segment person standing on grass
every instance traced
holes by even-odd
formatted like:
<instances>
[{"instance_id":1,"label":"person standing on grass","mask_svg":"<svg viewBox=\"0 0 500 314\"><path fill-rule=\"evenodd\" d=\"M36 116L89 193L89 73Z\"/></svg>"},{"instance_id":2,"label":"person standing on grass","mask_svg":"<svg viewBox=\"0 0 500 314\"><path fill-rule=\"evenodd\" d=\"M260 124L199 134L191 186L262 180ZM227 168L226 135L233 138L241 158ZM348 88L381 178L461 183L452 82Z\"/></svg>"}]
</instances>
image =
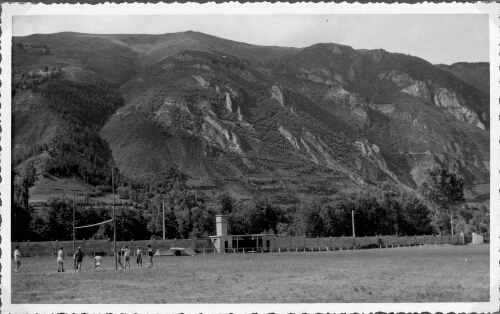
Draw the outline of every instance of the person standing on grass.
<instances>
[{"instance_id":1,"label":"person standing on grass","mask_svg":"<svg viewBox=\"0 0 500 314\"><path fill-rule=\"evenodd\" d=\"M95 264L95 268L100 267L102 263L102 256L94 254L94 257L93 257Z\"/></svg>"},{"instance_id":2,"label":"person standing on grass","mask_svg":"<svg viewBox=\"0 0 500 314\"><path fill-rule=\"evenodd\" d=\"M21 265L21 260L20 262L21 257L21 253L19 251L19 246L16 246L14 253L14 259L16 266L15 271L16 273Z\"/></svg>"},{"instance_id":3,"label":"person standing on grass","mask_svg":"<svg viewBox=\"0 0 500 314\"><path fill-rule=\"evenodd\" d=\"M128 263L129 269L131 268L130 263L130 249L129 251L128 246L125 245L122 249L122 250L124 254L124 258L125 270Z\"/></svg>"},{"instance_id":4,"label":"person standing on grass","mask_svg":"<svg viewBox=\"0 0 500 314\"><path fill-rule=\"evenodd\" d=\"M75 262L76 263L75 270L76 273L76 269L79 269L79 272L81 272L82 265L82 261L84 256L83 250L82 252L81 247L78 247L78 249L74 256Z\"/></svg>"},{"instance_id":5,"label":"person standing on grass","mask_svg":"<svg viewBox=\"0 0 500 314\"><path fill-rule=\"evenodd\" d=\"M57 269L58 272L64 272L63 261L64 263L64 256L63 247L61 247L57 254L57 262L58 266Z\"/></svg>"},{"instance_id":6,"label":"person standing on grass","mask_svg":"<svg viewBox=\"0 0 500 314\"><path fill-rule=\"evenodd\" d=\"M124 269L123 265L121 261L121 257L123 254L124 253L120 250L121 251L117 252L118 256L117 255L117 260L118 264L122 267L122 271Z\"/></svg>"},{"instance_id":7,"label":"person standing on grass","mask_svg":"<svg viewBox=\"0 0 500 314\"><path fill-rule=\"evenodd\" d=\"M149 264L149 268L153 268L153 248L152 250L151 245L148 245L148 252Z\"/></svg>"},{"instance_id":8,"label":"person standing on grass","mask_svg":"<svg viewBox=\"0 0 500 314\"><path fill-rule=\"evenodd\" d=\"M137 263L138 267L142 267L142 252L139 246L137 246Z\"/></svg>"}]
</instances>

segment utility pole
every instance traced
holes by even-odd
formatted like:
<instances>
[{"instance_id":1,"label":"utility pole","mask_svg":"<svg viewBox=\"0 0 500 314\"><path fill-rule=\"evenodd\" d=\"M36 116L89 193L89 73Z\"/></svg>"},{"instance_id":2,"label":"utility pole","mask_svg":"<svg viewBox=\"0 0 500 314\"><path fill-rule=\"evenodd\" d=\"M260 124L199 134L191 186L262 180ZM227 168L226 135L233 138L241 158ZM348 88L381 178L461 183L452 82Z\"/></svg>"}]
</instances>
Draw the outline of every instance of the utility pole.
<instances>
[{"instance_id":1,"label":"utility pole","mask_svg":"<svg viewBox=\"0 0 500 314\"><path fill-rule=\"evenodd\" d=\"M354 216L354 212L352 209L352 227L353 237L355 237L355 231Z\"/></svg>"},{"instance_id":2,"label":"utility pole","mask_svg":"<svg viewBox=\"0 0 500 314\"><path fill-rule=\"evenodd\" d=\"M115 270L117 270L117 264L118 264L117 260L116 241L116 226L115 207L115 200L114 181L114 165L112 165L112 184L113 202L113 218L114 234L113 238L114 240L114 244L115 264Z\"/></svg>"},{"instance_id":3,"label":"utility pole","mask_svg":"<svg viewBox=\"0 0 500 314\"><path fill-rule=\"evenodd\" d=\"M163 221L162 219L163 225L163 240L165 240L165 210L164 203L162 200L163 216Z\"/></svg>"},{"instance_id":4,"label":"utility pole","mask_svg":"<svg viewBox=\"0 0 500 314\"><path fill-rule=\"evenodd\" d=\"M75 199L75 175L73 178L73 254L75 254L75 208L76 204Z\"/></svg>"},{"instance_id":5,"label":"utility pole","mask_svg":"<svg viewBox=\"0 0 500 314\"><path fill-rule=\"evenodd\" d=\"M451 236L455 235L454 234L453 229L453 215L454 214L450 213L450 220L451 232Z\"/></svg>"}]
</instances>

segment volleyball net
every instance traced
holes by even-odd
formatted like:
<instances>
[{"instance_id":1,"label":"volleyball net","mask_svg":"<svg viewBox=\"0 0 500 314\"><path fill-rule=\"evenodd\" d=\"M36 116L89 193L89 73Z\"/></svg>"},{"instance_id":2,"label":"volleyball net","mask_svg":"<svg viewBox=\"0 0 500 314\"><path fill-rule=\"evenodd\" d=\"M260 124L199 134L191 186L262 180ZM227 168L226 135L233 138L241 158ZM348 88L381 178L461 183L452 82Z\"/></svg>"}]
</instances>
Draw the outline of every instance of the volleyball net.
<instances>
[{"instance_id":1,"label":"volleyball net","mask_svg":"<svg viewBox=\"0 0 500 314\"><path fill-rule=\"evenodd\" d=\"M113 220L114 219L110 219L99 223L93 224L82 226L75 227L75 229L85 228L90 227L97 226L108 223L108 222L112 222Z\"/></svg>"}]
</instances>

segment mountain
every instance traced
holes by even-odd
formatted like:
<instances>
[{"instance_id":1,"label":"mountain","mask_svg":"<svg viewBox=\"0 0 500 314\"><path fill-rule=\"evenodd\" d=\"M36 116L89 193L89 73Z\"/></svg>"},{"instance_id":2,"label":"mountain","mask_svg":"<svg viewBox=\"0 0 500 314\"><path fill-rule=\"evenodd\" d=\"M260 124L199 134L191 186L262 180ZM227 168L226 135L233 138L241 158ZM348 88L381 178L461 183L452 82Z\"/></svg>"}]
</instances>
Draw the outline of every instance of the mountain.
<instances>
[{"instance_id":1,"label":"mountain","mask_svg":"<svg viewBox=\"0 0 500 314\"><path fill-rule=\"evenodd\" d=\"M453 74L457 77L469 84L486 93L489 93L489 84L490 80L489 73L489 63L483 62L473 63L469 63L462 62L449 65L444 65L442 64L436 65L440 68L449 72Z\"/></svg>"},{"instance_id":2,"label":"mountain","mask_svg":"<svg viewBox=\"0 0 500 314\"><path fill-rule=\"evenodd\" d=\"M113 159L122 177L138 182L148 182L174 166L187 175L189 187L215 191L226 190L239 199L257 195L273 197L280 203L290 198L309 199L322 195L332 195L361 190L368 186L387 184L402 190L415 190L424 180L424 171L436 164L458 170L464 177L468 201L480 202L489 199L489 81L488 64L433 65L420 58L380 50L356 50L350 47L331 43L322 43L303 48L270 47L250 45L195 32L158 35L99 35L66 33L13 37L13 160L16 167L38 158L42 169L47 166L56 177L76 173L82 180L92 185L109 184L107 161Z\"/></svg>"}]
</instances>

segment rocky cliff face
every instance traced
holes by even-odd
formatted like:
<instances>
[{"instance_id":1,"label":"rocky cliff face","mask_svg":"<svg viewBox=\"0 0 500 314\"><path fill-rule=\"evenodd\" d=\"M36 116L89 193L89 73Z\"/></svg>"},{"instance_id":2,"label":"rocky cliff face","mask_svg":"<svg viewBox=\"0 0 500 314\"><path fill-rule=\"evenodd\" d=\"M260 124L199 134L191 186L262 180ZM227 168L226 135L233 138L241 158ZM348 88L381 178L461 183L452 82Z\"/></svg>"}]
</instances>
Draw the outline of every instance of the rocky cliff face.
<instances>
[{"instance_id":1,"label":"rocky cliff face","mask_svg":"<svg viewBox=\"0 0 500 314\"><path fill-rule=\"evenodd\" d=\"M448 71L417 58L378 50L368 51L335 44L319 44L301 49L251 46L197 33L181 33L140 38L135 35L108 36L109 40L128 48L127 56L134 55L136 67L118 89L125 98L125 105L112 116L99 133L111 146L116 164L125 176L147 180L174 164L199 186L208 189L227 189L240 198L257 194L271 196L290 192L305 198L357 190L367 186L385 183L401 189L415 189L422 182L425 169L437 164L459 170L466 179L466 188L470 198L482 195L475 187L489 182L489 129L488 94L469 84ZM22 145L22 137L15 137L15 145ZM73 62L62 53L61 62ZM32 41L42 41L34 36ZM117 81L113 76L107 81Z\"/></svg>"},{"instance_id":2,"label":"rocky cliff face","mask_svg":"<svg viewBox=\"0 0 500 314\"><path fill-rule=\"evenodd\" d=\"M450 91L445 88L436 88L434 95L434 103L438 106L446 108L446 111L451 114L457 119L464 122L475 125L480 128L484 130L485 126L479 121L477 114L468 108L464 106L463 102L455 92Z\"/></svg>"}]
</instances>

